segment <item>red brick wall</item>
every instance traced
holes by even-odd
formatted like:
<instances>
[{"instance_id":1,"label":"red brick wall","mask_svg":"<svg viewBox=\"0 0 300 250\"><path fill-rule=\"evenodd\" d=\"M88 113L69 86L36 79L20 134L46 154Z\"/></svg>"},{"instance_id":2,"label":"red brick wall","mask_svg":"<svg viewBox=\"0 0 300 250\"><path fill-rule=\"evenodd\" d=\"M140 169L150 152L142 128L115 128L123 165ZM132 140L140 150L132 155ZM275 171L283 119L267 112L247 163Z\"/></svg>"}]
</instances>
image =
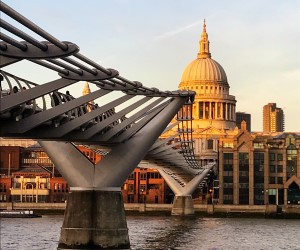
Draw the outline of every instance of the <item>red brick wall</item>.
<instances>
[{"instance_id":1,"label":"red brick wall","mask_svg":"<svg viewBox=\"0 0 300 250\"><path fill-rule=\"evenodd\" d=\"M56 202L60 203L61 202L65 202L65 201L67 198L69 190L69 187L67 183L63 177L54 177L50 179L50 191L49 202Z\"/></svg>"},{"instance_id":2,"label":"red brick wall","mask_svg":"<svg viewBox=\"0 0 300 250\"><path fill-rule=\"evenodd\" d=\"M157 170L152 169L148 169L136 168L125 182L122 188L123 199L125 203L156 203L160 204L165 203L165 187L166 185L164 180L159 174Z\"/></svg>"},{"instance_id":3,"label":"red brick wall","mask_svg":"<svg viewBox=\"0 0 300 250\"><path fill-rule=\"evenodd\" d=\"M0 180L0 202L10 201L11 200L10 193L10 189L12 184L12 180L11 177L1 177Z\"/></svg>"},{"instance_id":4,"label":"red brick wall","mask_svg":"<svg viewBox=\"0 0 300 250\"><path fill-rule=\"evenodd\" d=\"M103 158L103 156L96 154L94 151L83 146L77 146L77 148L89 158L92 162L96 164L97 163Z\"/></svg>"}]
</instances>

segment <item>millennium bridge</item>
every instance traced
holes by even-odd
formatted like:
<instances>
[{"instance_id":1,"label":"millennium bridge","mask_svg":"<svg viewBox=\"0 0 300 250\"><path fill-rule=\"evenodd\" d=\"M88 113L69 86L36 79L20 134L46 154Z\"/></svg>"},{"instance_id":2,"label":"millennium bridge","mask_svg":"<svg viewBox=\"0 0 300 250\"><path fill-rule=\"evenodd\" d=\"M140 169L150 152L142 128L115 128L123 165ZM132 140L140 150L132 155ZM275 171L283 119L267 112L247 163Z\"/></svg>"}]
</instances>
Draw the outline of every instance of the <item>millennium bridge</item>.
<instances>
[{"instance_id":1,"label":"millennium bridge","mask_svg":"<svg viewBox=\"0 0 300 250\"><path fill-rule=\"evenodd\" d=\"M195 92L187 90L165 91L144 86L141 82L125 79L117 70L104 67L80 53L80 49L75 43L59 40L1 1L0 68L1 91L0 108L0 137L24 139L28 138L37 140L47 153L70 187L70 191L59 241L58 249L120 249L129 248L130 244L121 190L121 186L136 166L155 168L159 171L175 195L172 212L173 215L189 215L194 213L192 194L212 171L214 164L201 167L195 159L192 134L192 108ZM106 155L98 164L94 164L77 149L77 144L104 151ZM91 93L77 97L72 96L66 89L75 89L84 81L88 81L93 87ZM31 81L31 76L37 73L37 67L40 72L49 72L56 76L53 80L43 83ZM27 80L15 74L16 66L26 62L31 71L26 68Z\"/></svg>"}]
</instances>

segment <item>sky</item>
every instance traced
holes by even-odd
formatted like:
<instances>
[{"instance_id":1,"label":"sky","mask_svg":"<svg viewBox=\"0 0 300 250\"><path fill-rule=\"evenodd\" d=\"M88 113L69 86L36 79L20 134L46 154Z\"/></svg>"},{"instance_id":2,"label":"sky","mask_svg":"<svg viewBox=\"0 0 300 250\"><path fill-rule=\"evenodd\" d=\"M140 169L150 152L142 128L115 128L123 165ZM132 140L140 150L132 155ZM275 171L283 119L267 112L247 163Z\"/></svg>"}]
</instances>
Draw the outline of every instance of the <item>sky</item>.
<instances>
[{"instance_id":1,"label":"sky","mask_svg":"<svg viewBox=\"0 0 300 250\"><path fill-rule=\"evenodd\" d=\"M39 1L29 0L24 1L16 0L5 0L4 2L57 38L62 41L70 41L80 46L80 53L90 58L106 68L113 68L119 71L120 75L128 79L141 82L148 87L155 87L161 90L177 90L183 71L188 64L196 58L199 48L199 42L204 18L206 21L212 58L221 64L227 75L228 82L230 86L230 94L235 96L237 101L237 111L250 113L252 117L252 131L262 131L262 111L265 104L272 102L277 103L277 107L282 108L285 114L285 132L300 132L300 0L214 0L210 1L198 0L89 0L82 1L74 0L70 1L64 0ZM50 75L41 74L37 71L29 71L24 68L16 68L17 75L38 82L47 82L47 76L51 81ZM75 89L70 92L80 94L82 90ZM16 66L8 66L8 70Z\"/></svg>"}]
</instances>

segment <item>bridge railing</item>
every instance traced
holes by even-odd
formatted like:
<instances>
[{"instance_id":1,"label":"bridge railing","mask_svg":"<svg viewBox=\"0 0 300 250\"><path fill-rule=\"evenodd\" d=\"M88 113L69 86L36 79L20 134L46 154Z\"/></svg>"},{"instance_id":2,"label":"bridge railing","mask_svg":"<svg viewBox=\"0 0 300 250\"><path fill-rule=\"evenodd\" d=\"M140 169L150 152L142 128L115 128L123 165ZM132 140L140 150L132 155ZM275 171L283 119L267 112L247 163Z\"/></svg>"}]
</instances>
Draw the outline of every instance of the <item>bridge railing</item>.
<instances>
[{"instance_id":1,"label":"bridge railing","mask_svg":"<svg viewBox=\"0 0 300 250\"><path fill-rule=\"evenodd\" d=\"M195 160L192 135L192 105L195 93L194 91L162 91L156 88L150 88L137 81L131 81L120 75L117 70L103 67L89 58L80 53L80 47L73 43L59 40L1 1L0 9L1 13L0 54L0 69L24 61L36 65L44 70L58 73L58 78L43 84L38 84L32 81L24 79L4 70L0 70L1 83L0 114L0 136L19 138L48 139L107 144L115 144L126 140L140 129L151 119L176 98L186 98L186 103L177 116L178 123L177 133L177 139L170 139L180 143L175 147L166 146L163 150L154 149L155 154L159 157L163 157L166 162L175 161L180 164L182 156L191 168L199 168L198 162ZM63 92L66 87L70 87L81 81L87 81L96 86L96 90L87 95L76 98ZM115 91L121 92L122 96L101 105L91 103L93 101ZM123 108L124 103L131 101L135 96L140 96L139 100ZM19 24L16 26L6 21L6 16L15 20ZM175 156L169 150L177 150L179 157ZM30 30L26 34L24 30ZM43 129L47 126L47 132Z\"/></svg>"},{"instance_id":2,"label":"bridge railing","mask_svg":"<svg viewBox=\"0 0 300 250\"><path fill-rule=\"evenodd\" d=\"M38 84L5 71L1 70L1 92L0 119L7 119L6 127L1 128L1 136L19 136L41 138L45 138L38 129L40 126L50 125L61 128L60 133L56 133L51 127L48 134L57 139L77 129L85 130L89 127L94 126L89 132L89 140L100 130L106 132L114 126L114 131L110 131L107 135L96 138L106 141L128 129L127 134L119 138L126 139L140 129L147 121L153 117L165 106L172 102L172 98L191 98L196 94L192 91L162 91L156 88L149 88L137 81L131 81L120 75L118 71L113 69L108 69L79 53L79 47L74 43L59 40L2 2L0 8L1 12L0 57L0 68L24 61L38 65L47 70L58 72L59 78L44 84ZM75 98L62 92L62 90L81 81L87 81L96 86L99 90L93 92L85 97ZM124 96L102 106L92 105L92 101L114 91L122 92ZM134 96L144 96L143 99L117 113L115 109L117 105L121 106ZM6 15L18 22L18 27L5 20ZM19 28L19 25L35 35L33 37ZM68 122L69 129L61 127ZM46 41L40 41L35 37L41 37ZM75 134L72 139L77 139L79 134ZM142 110L141 105L145 105L147 107ZM140 110L133 112L139 106ZM132 112L130 119L126 118ZM80 134L79 139L85 137Z\"/></svg>"}]
</instances>

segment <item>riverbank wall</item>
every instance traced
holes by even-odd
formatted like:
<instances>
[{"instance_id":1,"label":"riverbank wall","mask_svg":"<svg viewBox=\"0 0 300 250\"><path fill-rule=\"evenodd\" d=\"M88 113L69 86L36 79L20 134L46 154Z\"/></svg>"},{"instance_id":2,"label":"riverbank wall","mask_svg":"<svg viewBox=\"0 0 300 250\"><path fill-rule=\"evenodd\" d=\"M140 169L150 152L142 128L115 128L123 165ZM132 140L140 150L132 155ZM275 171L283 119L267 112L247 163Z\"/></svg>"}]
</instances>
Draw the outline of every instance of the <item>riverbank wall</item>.
<instances>
[{"instance_id":1,"label":"riverbank wall","mask_svg":"<svg viewBox=\"0 0 300 250\"><path fill-rule=\"evenodd\" d=\"M277 206L275 205L231 205L195 204L194 206L196 214L200 214L212 216L241 216L254 215L271 216L275 215L280 217L280 215L284 215L284 217L295 217L300 218L300 205ZM21 209L26 210L26 209L40 212L41 214L54 213L63 213L66 207L66 203L16 203L0 202L0 210L10 210L14 209L19 210ZM160 204L128 203L124 203L125 211L129 213L131 212L136 213L136 212L145 213L162 213L166 214L171 213L172 208L172 204Z\"/></svg>"}]
</instances>

